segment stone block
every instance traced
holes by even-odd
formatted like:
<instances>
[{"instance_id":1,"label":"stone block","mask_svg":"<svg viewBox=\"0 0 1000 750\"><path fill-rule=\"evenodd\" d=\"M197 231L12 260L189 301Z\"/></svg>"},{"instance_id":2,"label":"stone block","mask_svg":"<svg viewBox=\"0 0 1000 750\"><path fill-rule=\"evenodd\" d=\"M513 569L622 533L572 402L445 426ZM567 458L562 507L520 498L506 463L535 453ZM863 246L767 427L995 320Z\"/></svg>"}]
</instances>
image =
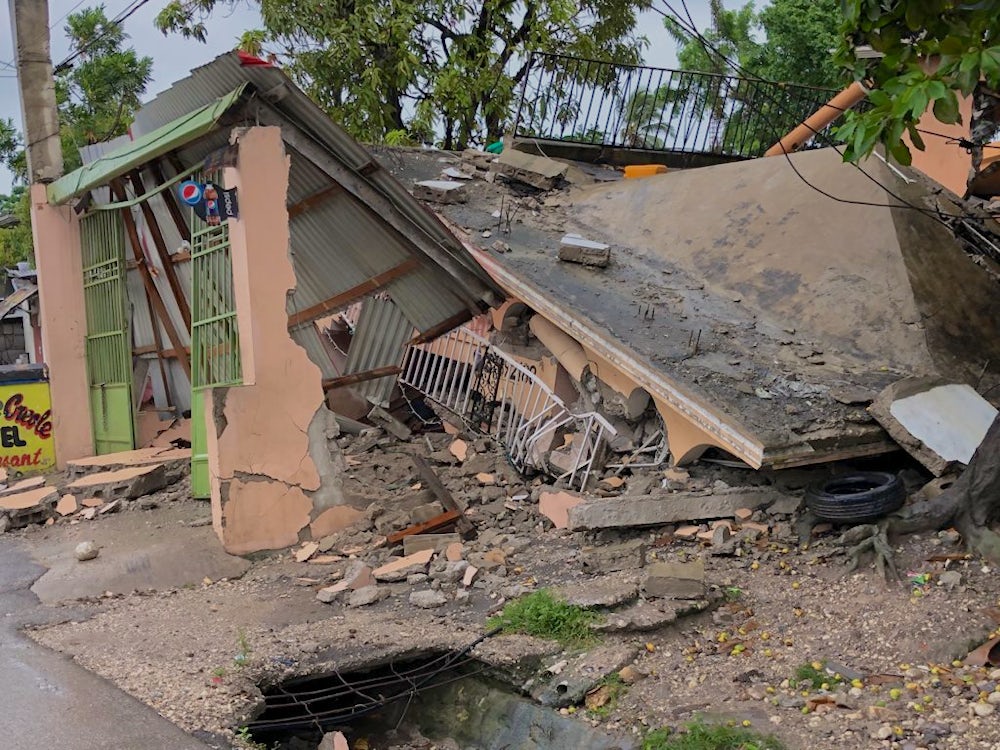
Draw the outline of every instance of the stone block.
<instances>
[{"instance_id":1,"label":"stone block","mask_svg":"<svg viewBox=\"0 0 1000 750\"><path fill-rule=\"evenodd\" d=\"M578 235L569 234L562 237L558 253L558 258L563 261L576 263L584 265L605 268L610 262L610 245L586 239Z\"/></svg>"},{"instance_id":2,"label":"stone block","mask_svg":"<svg viewBox=\"0 0 1000 750\"><path fill-rule=\"evenodd\" d=\"M55 505L60 495L55 488L43 486L21 492L0 497L0 528L4 531L14 528L20 528L32 523L43 523L53 516Z\"/></svg>"},{"instance_id":3,"label":"stone block","mask_svg":"<svg viewBox=\"0 0 1000 750\"><path fill-rule=\"evenodd\" d=\"M541 190L550 190L556 187L568 172L568 165L546 157L534 155L512 149L507 149L492 163L490 170L511 180L519 181Z\"/></svg>"},{"instance_id":4,"label":"stone block","mask_svg":"<svg viewBox=\"0 0 1000 750\"><path fill-rule=\"evenodd\" d=\"M645 497L638 497L603 499L591 499L568 510L569 528L575 531L656 526L689 521L731 518L736 509L744 507L756 508L773 502L782 496L774 490L765 488L732 488L716 491L712 494L674 493L658 492Z\"/></svg>"},{"instance_id":5,"label":"stone block","mask_svg":"<svg viewBox=\"0 0 1000 750\"><path fill-rule=\"evenodd\" d=\"M150 494L165 487L169 482L165 466L160 463L86 475L75 480L65 488L68 492L84 494L93 497L98 497L106 501L118 499L133 499Z\"/></svg>"},{"instance_id":6,"label":"stone block","mask_svg":"<svg viewBox=\"0 0 1000 750\"><path fill-rule=\"evenodd\" d=\"M561 529L569 528L568 510L580 504L585 500L581 496L567 492L542 492L539 497L538 509L540 513L551 520L555 527Z\"/></svg>"},{"instance_id":7,"label":"stone block","mask_svg":"<svg viewBox=\"0 0 1000 750\"><path fill-rule=\"evenodd\" d=\"M705 595L705 578L704 563L701 559L690 563L676 563L664 562L656 563L648 567L648 572L643 584L643 592L648 598L698 599Z\"/></svg>"},{"instance_id":8,"label":"stone block","mask_svg":"<svg viewBox=\"0 0 1000 750\"><path fill-rule=\"evenodd\" d=\"M461 544L461 537L456 533L442 533L438 534L417 534L404 537L403 542L404 554L408 556L421 551L430 550L437 552L444 550L453 544Z\"/></svg>"},{"instance_id":9,"label":"stone block","mask_svg":"<svg viewBox=\"0 0 1000 750\"><path fill-rule=\"evenodd\" d=\"M632 601L638 597L638 586L634 583L615 576L603 576L598 578L572 584L568 584L555 588L553 592L556 596L573 605L586 608L613 608Z\"/></svg>"},{"instance_id":10,"label":"stone block","mask_svg":"<svg viewBox=\"0 0 1000 750\"><path fill-rule=\"evenodd\" d=\"M427 180L415 183L413 191L414 197L426 201L445 204L465 203L467 199L464 182L453 180Z\"/></svg>"},{"instance_id":11,"label":"stone block","mask_svg":"<svg viewBox=\"0 0 1000 750\"><path fill-rule=\"evenodd\" d=\"M433 549L428 549L390 561L372 572L376 580L390 582L405 580L411 573L426 573L428 564L435 554Z\"/></svg>"},{"instance_id":12,"label":"stone block","mask_svg":"<svg viewBox=\"0 0 1000 750\"><path fill-rule=\"evenodd\" d=\"M627 542L589 547L584 548L581 552L581 561L584 572L592 574L619 571L636 570L645 566L646 544L641 540L633 540Z\"/></svg>"}]
</instances>

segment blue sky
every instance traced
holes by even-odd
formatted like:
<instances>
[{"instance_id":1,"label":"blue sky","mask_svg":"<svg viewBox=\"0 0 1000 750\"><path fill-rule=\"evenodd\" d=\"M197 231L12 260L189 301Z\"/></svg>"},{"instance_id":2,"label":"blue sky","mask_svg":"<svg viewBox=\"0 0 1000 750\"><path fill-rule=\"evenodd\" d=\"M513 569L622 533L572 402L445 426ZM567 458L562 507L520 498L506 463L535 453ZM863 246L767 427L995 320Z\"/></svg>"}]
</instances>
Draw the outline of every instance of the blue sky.
<instances>
[{"instance_id":1,"label":"blue sky","mask_svg":"<svg viewBox=\"0 0 1000 750\"><path fill-rule=\"evenodd\" d=\"M153 27L153 19L167 0L151 0L126 21L124 27L139 53L153 57L153 79L146 95L150 98L187 74L189 70L209 61L219 54L233 48L243 31L259 26L259 14L249 4L237 4L231 12L217 11L207 22L209 40L204 44L174 35L165 37ZM0 30L0 117L11 118L20 128L21 116L16 77L11 66L14 56L8 3L2 3ZM648 11L640 17L640 31L651 41L645 61L653 66L670 67L677 65L674 44L663 28L661 15ZM84 7L99 4L90 0L49 0L53 61L58 64L69 52L61 19L77 6ZM708 0L689 0L689 7L699 28L704 28L708 18ZM109 17L113 17L129 4L129 0L106 0L105 5ZM0 166L0 193L9 192L11 175Z\"/></svg>"}]
</instances>

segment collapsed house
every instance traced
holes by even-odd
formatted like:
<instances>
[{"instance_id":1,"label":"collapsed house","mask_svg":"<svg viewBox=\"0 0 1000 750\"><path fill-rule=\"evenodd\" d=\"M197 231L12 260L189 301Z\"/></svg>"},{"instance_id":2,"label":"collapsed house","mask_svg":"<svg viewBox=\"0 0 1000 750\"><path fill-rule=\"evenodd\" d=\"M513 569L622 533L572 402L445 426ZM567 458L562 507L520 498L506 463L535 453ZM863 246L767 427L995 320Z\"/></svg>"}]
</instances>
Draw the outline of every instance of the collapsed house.
<instances>
[{"instance_id":1,"label":"collapsed house","mask_svg":"<svg viewBox=\"0 0 1000 750\"><path fill-rule=\"evenodd\" d=\"M406 438L412 429L450 429L443 421L494 437L515 469L585 490L597 474L684 465L703 457L754 469L777 469L870 456L898 449L901 431L883 427L896 412L869 408L887 388L908 377L934 383L970 384L985 392L1000 381L995 280L956 238L924 177L872 159L861 172L825 148L776 159L757 159L788 123L734 140L702 113L686 113L687 125L651 131L694 134L692 144L649 136L603 145L526 131L522 115L502 155L410 149L363 149L327 118L278 68L235 52L195 70L139 110L128 139L88 149L86 166L32 193L34 220L39 252L44 347L49 368L58 462L115 452L144 446L175 417L189 414L194 495L212 499L214 525L228 552L244 553L327 537L360 517L342 492L345 463L335 439L342 429L357 434L374 425ZM660 161L628 180L608 162ZM959 395L979 414L985 400Z\"/></svg>"}]
</instances>

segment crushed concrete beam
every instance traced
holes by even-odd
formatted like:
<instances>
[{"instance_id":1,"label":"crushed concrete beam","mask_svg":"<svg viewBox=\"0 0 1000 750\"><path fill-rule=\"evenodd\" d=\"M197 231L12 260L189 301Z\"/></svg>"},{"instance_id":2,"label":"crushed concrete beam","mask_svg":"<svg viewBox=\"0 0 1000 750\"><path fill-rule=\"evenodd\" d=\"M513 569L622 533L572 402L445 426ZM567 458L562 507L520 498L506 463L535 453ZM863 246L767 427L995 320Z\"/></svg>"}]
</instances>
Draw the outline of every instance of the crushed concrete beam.
<instances>
[{"instance_id":1,"label":"crushed concrete beam","mask_svg":"<svg viewBox=\"0 0 1000 750\"><path fill-rule=\"evenodd\" d=\"M374 406L368 414L368 419L378 425L382 427L400 440L408 440L412 435L412 431L402 422L379 406Z\"/></svg>"},{"instance_id":2,"label":"crushed concrete beam","mask_svg":"<svg viewBox=\"0 0 1000 750\"><path fill-rule=\"evenodd\" d=\"M494 154L476 149L468 148L461 153L461 160L462 164L478 171L489 171L497 157Z\"/></svg>"},{"instance_id":3,"label":"crushed concrete beam","mask_svg":"<svg viewBox=\"0 0 1000 750\"><path fill-rule=\"evenodd\" d=\"M699 559L693 562L685 563L663 562L655 563L647 568L647 575L642 584L644 595L649 598L698 599L705 595L705 572L703 559Z\"/></svg>"},{"instance_id":4,"label":"crushed concrete beam","mask_svg":"<svg viewBox=\"0 0 1000 750\"><path fill-rule=\"evenodd\" d=\"M610 246L604 243L592 241L575 234L568 234L561 237L558 255L559 260L590 266L603 268L608 266L610 262Z\"/></svg>"},{"instance_id":5,"label":"crushed concrete beam","mask_svg":"<svg viewBox=\"0 0 1000 750\"><path fill-rule=\"evenodd\" d=\"M169 474L185 472L189 469L192 452L189 448L175 448L167 446L164 447L154 447L89 457L67 461L67 476L72 479L98 472L105 472L120 469L153 464L164 464Z\"/></svg>"},{"instance_id":6,"label":"crushed concrete beam","mask_svg":"<svg viewBox=\"0 0 1000 750\"><path fill-rule=\"evenodd\" d=\"M42 523L53 516L54 508L59 497L58 491L53 487L44 486L17 493L3 496L0 500L0 530L5 531L12 528L20 528L32 523Z\"/></svg>"},{"instance_id":7,"label":"crushed concrete beam","mask_svg":"<svg viewBox=\"0 0 1000 750\"><path fill-rule=\"evenodd\" d=\"M150 494L167 486L170 482L166 468L162 463L148 466L141 466L87 475L73 481L65 488L67 492L84 494L90 497L98 497L106 501L118 499L133 499Z\"/></svg>"},{"instance_id":8,"label":"crushed concrete beam","mask_svg":"<svg viewBox=\"0 0 1000 750\"><path fill-rule=\"evenodd\" d=\"M405 580L411 573L426 573L428 565L435 553L431 548L401 558L397 558L381 566L373 571L372 575L377 581L392 582Z\"/></svg>"},{"instance_id":9,"label":"crushed concrete beam","mask_svg":"<svg viewBox=\"0 0 1000 750\"><path fill-rule=\"evenodd\" d=\"M907 378L891 385L880 393L868 410L878 422L900 446L936 476L941 476L953 463L968 464L999 411L968 385L947 382L934 378Z\"/></svg>"},{"instance_id":10,"label":"crushed concrete beam","mask_svg":"<svg viewBox=\"0 0 1000 750\"><path fill-rule=\"evenodd\" d=\"M471 535L475 530L474 525L466 518L462 509L426 460L419 456L413 455L411 459L423 481L446 510L458 514L456 521L456 527L459 533L465 536Z\"/></svg>"},{"instance_id":11,"label":"crushed concrete beam","mask_svg":"<svg viewBox=\"0 0 1000 750\"><path fill-rule=\"evenodd\" d=\"M415 183L413 196L418 199L436 203L447 204L465 203L467 199L465 191L465 183L455 180L428 180Z\"/></svg>"},{"instance_id":12,"label":"crushed concrete beam","mask_svg":"<svg viewBox=\"0 0 1000 750\"><path fill-rule=\"evenodd\" d=\"M425 522L416 524L389 535L387 538L387 544L391 546L399 543L409 536L428 533L449 525L457 521L461 516L459 512L449 510L442 514Z\"/></svg>"},{"instance_id":13,"label":"crushed concrete beam","mask_svg":"<svg viewBox=\"0 0 1000 750\"><path fill-rule=\"evenodd\" d=\"M545 157L537 156L514 150L508 148L489 166L492 171L509 179L521 182L541 190L550 190L556 187L568 172L568 165Z\"/></svg>"},{"instance_id":14,"label":"crushed concrete beam","mask_svg":"<svg viewBox=\"0 0 1000 750\"><path fill-rule=\"evenodd\" d=\"M768 488L731 488L708 495L699 495L691 493L659 493L640 498L591 499L568 510L569 528L573 531L654 526L690 521L732 518L736 510L742 508L758 508L771 504L783 496L776 491Z\"/></svg>"}]
</instances>

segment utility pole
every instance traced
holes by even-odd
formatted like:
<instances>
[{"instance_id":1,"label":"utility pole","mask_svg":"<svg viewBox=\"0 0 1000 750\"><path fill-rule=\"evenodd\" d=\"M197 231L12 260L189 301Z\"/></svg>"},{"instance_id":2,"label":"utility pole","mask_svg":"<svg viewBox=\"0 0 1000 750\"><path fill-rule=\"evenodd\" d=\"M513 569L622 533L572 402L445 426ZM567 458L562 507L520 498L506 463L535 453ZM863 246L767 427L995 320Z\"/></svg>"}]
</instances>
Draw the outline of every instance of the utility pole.
<instances>
[{"instance_id":1,"label":"utility pole","mask_svg":"<svg viewBox=\"0 0 1000 750\"><path fill-rule=\"evenodd\" d=\"M48 183L63 175L63 163L50 44L48 0L9 0L13 35L16 48L16 61L26 148L29 183Z\"/></svg>"}]
</instances>

